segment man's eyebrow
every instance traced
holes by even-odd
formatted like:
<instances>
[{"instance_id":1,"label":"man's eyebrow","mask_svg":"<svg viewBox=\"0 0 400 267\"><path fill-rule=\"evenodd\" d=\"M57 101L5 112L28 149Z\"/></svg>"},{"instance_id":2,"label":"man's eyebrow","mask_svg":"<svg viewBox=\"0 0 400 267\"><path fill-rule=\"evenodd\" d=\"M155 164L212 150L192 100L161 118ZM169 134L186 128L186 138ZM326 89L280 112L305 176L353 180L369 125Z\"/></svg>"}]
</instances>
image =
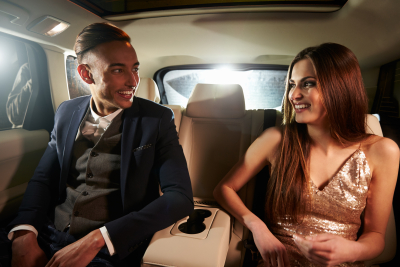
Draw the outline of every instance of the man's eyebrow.
<instances>
[{"instance_id":1,"label":"man's eyebrow","mask_svg":"<svg viewBox=\"0 0 400 267\"><path fill-rule=\"evenodd\" d=\"M309 78L317 79L316 78L312 76L308 76L303 78L302 77L301 82ZM295 82L291 79L289 79L289 82Z\"/></svg>"},{"instance_id":2,"label":"man's eyebrow","mask_svg":"<svg viewBox=\"0 0 400 267\"><path fill-rule=\"evenodd\" d=\"M125 67L126 65L127 64L119 63L113 63L109 65L109 67L120 66ZM137 62L133 65L135 66L139 66L140 64L141 63Z\"/></svg>"}]
</instances>

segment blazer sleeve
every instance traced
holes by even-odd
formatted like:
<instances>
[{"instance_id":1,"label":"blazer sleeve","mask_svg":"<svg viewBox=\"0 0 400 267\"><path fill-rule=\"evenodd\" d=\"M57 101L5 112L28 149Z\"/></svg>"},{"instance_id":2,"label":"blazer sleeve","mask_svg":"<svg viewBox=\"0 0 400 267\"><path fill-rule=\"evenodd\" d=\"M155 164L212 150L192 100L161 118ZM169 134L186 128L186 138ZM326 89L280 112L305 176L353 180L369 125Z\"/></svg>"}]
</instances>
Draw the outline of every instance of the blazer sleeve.
<instances>
[{"instance_id":1,"label":"blazer sleeve","mask_svg":"<svg viewBox=\"0 0 400 267\"><path fill-rule=\"evenodd\" d=\"M180 219L190 214L193 210L193 195L186 160L184 156L182 148L179 143L174 121L174 116L172 110L166 108L160 121L155 153L155 158L152 170L158 174L161 190L164 194L150 203L139 211L132 212L118 219L105 224L116 251L121 260L136 249L138 244L158 231L171 225Z\"/></svg>"},{"instance_id":2,"label":"blazer sleeve","mask_svg":"<svg viewBox=\"0 0 400 267\"><path fill-rule=\"evenodd\" d=\"M56 195L58 194L58 186L60 174L60 167L57 153L56 132L59 113L58 111L55 117L55 125L51 133L51 139L32 177L29 182L23 198L23 200L16 217L7 227L8 231L14 226L20 224L28 224L33 226L36 230L40 231L40 230L46 221L50 203L57 201Z\"/></svg>"}]
</instances>

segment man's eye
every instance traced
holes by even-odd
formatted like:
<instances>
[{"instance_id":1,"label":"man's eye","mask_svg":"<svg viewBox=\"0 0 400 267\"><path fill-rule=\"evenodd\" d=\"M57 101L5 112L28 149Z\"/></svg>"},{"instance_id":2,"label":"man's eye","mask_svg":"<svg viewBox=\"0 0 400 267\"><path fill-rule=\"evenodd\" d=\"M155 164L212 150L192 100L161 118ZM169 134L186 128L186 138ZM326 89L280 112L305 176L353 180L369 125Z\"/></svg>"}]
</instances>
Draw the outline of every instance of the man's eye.
<instances>
[{"instance_id":1,"label":"man's eye","mask_svg":"<svg viewBox=\"0 0 400 267\"><path fill-rule=\"evenodd\" d=\"M121 73L122 71L122 69L114 69L113 72L116 73Z\"/></svg>"},{"instance_id":2,"label":"man's eye","mask_svg":"<svg viewBox=\"0 0 400 267\"><path fill-rule=\"evenodd\" d=\"M135 72L139 72L139 68L134 68L133 71Z\"/></svg>"}]
</instances>

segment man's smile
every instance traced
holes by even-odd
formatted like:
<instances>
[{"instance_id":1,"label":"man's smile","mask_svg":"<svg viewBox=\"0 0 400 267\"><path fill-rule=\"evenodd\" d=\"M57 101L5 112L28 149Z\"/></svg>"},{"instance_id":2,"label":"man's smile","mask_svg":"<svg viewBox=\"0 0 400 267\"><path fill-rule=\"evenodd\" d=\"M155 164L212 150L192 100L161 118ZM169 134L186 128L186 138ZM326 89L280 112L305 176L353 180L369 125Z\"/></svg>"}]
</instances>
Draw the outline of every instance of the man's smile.
<instances>
[{"instance_id":1,"label":"man's smile","mask_svg":"<svg viewBox=\"0 0 400 267\"><path fill-rule=\"evenodd\" d=\"M135 90L126 90L124 91L117 91L118 94L122 97L128 99L132 98L133 93L134 95Z\"/></svg>"}]
</instances>

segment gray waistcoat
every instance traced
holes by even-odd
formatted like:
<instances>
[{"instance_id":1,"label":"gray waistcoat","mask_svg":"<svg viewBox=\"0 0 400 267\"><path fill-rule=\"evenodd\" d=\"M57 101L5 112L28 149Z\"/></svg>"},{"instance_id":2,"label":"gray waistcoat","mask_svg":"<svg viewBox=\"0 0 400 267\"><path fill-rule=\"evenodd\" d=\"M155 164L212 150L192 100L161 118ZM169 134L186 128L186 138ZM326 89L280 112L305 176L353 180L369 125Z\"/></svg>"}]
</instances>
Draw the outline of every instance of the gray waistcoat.
<instances>
[{"instance_id":1,"label":"gray waistcoat","mask_svg":"<svg viewBox=\"0 0 400 267\"><path fill-rule=\"evenodd\" d=\"M91 231L100 228L104 223L118 218L122 216L122 205L120 189L120 173L121 141L122 123L121 118L123 111L114 118L112 122L96 144L86 138L82 135L80 129L74 144L70 173L67 181L66 198L65 202L57 206L55 210L55 225L58 230L63 231L70 223L70 234L78 238L82 237Z\"/></svg>"}]
</instances>

